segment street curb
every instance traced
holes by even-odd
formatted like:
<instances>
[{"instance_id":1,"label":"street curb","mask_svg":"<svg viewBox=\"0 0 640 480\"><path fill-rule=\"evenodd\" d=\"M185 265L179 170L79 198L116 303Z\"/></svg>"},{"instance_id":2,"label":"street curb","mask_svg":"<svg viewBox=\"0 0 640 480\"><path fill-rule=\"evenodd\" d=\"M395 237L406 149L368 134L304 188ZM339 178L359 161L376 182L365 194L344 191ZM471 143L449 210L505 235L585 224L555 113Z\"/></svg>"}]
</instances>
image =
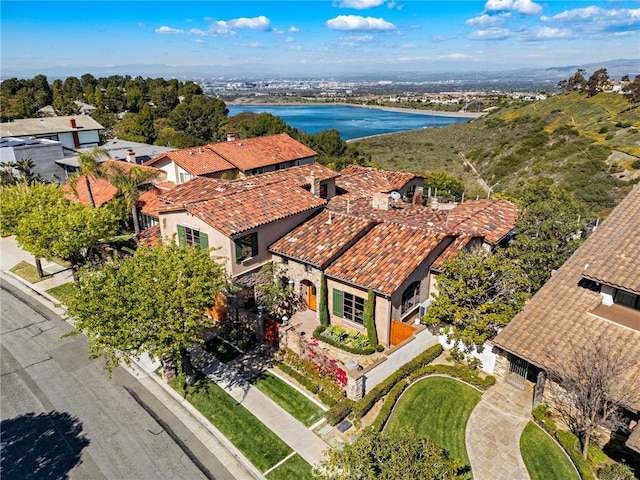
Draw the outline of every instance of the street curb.
<instances>
[{"instance_id":1,"label":"street curb","mask_svg":"<svg viewBox=\"0 0 640 480\"><path fill-rule=\"evenodd\" d=\"M134 375L137 369L145 374L150 378L185 409L194 420L198 422L214 436L243 466L248 471L258 480L265 480L265 477L256 468L216 427L212 425L210 421L192 405L162 380L158 378L155 372L148 370L142 363L131 360L134 366L133 371Z\"/></svg>"},{"instance_id":2,"label":"street curb","mask_svg":"<svg viewBox=\"0 0 640 480\"><path fill-rule=\"evenodd\" d=\"M156 385L160 387L184 408L191 417L203 427L257 480L265 480L265 478L247 458L193 406L183 398L173 389L164 382L157 378L155 372L148 370L142 363L132 360L133 368L129 368L124 364L120 364L126 369L131 372L136 379L140 382L136 370L144 374L151 379ZM60 301L25 280L12 272L4 270L2 272L10 283L17 282L42 298L38 300L44 300L52 305L44 305L52 309L57 314L59 309L66 313L67 308L60 304ZM69 319L62 318L69 324ZM165 407L169 408L169 406L165 404Z\"/></svg>"}]
</instances>

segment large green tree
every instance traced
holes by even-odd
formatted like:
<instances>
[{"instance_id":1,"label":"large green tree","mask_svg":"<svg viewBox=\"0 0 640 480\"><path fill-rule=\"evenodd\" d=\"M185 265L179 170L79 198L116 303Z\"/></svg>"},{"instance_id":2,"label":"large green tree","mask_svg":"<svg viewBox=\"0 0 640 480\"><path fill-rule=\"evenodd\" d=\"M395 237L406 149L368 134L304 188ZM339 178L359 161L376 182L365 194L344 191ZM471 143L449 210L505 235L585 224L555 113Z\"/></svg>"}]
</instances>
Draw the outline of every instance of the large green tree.
<instances>
[{"instance_id":1,"label":"large green tree","mask_svg":"<svg viewBox=\"0 0 640 480\"><path fill-rule=\"evenodd\" d=\"M515 263L506 256L503 250L492 253L478 246L470 251L463 251L453 259L442 263L442 271L437 277L437 285L438 293L422 321L430 326L442 323L450 327L449 336L456 342L463 342L466 348L473 346L481 349L486 340L493 338L501 328L508 324L518 311L523 307L528 287L525 276Z\"/></svg>"},{"instance_id":2,"label":"large green tree","mask_svg":"<svg viewBox=\"0 0 640 480\"><path fill-rule=\"evenodd\" d=\"M106 363L105 368L110 372L122 362L129 364L146 352L153 359L161 360L167 374L173 371L171 365L183 365L191 382L193 377L187 348L204 344L202 332L213 326L214 320L204 315L206 310L214 307L216 295L227 293L228 281L226 271L221 261L211 257L209 251L189 246L183 247L167 242L155 248L139 247L132 255L115 260L97 269L89 268L82 269L72 297L67 303L67 317L73 319L75 327L73 334L85 333L88 337L90 358L103 357Z\"/></svg>"},{"instance_id":3,"label":"large green tree","mask_svg":"<svg viewBox=\"0 0 640 480\"><path fill-rule=\"evenodd\" d=\"M516 236L508 251L508 256L514 260L526 274L530 285L529 292L534 295L550 277L552 272L564 263L580 244L580 211L576 203L569 194L557 188L538 184L516 193L514 198L520 207L520 215L515 227Z\"/></svg>"},{"instance_id":4,"label":"large green tree","mask_svg":"<svg viewBox=\"0 0 640 480\"><path fill-rule=\"evenodd\" d=\"M314 473L316 477L334 480L386 480L409 479L434 480L466 478L462 461L458 459L450 459L442 448L426 437L417 437L411 429L394 430L377 433L367 427L354 443L350 444L335 446L327 450L326 457Z\"/></svg>"}]
</instances>

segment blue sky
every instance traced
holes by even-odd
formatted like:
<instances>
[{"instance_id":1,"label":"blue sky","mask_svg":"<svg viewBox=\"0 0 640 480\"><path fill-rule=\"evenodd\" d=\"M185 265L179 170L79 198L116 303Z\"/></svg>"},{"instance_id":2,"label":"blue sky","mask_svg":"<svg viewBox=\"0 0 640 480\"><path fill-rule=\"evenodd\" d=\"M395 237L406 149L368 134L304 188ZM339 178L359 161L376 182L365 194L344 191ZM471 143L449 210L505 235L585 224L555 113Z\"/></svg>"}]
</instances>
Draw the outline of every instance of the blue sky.
<instances>
[{"instance_id":1,"label":"blue sky","mask_svg":"<svg viewBox=\"0 0 640 480\"><path fill-rule=\"evenodd\" d=\"M261 69L293 74L302 73L492 70L586 64L621 58L640 59L640 0L570 1L496 0L474 1L437 0L419 1L410 0L260 1L110 1L54 1L38 2L1 0L1 65L3 70L19 71L55 67L103 66L135 64L162 64L176 67L253 65L259 74Z\"/></svg>"}]
</instances>

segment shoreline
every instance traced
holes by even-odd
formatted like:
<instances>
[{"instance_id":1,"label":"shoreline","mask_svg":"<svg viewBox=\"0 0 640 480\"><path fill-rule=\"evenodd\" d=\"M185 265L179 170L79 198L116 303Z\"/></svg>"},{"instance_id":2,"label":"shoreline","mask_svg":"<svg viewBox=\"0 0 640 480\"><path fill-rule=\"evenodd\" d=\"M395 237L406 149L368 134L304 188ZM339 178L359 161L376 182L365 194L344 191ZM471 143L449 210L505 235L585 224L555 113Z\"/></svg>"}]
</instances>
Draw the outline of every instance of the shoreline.
<instances>
[{"instance_id":1,"label":"shoreline","mask_svg":"<svg viewBox=\"0 0 640 480\"><path fill-rule=\"evenodd\" d=\"M375 109L379 110L422 115L439 116L447 117L475 119L485 115L486 112L472 112L450 111L429 110L411 109L407 108L372 105L362 105L338 102L292 102L288 103L278 102L267 102L263 103L253 102L225 102L227 106L242 107L252 107L256 108L263 107L293 106L291 107L306 106L343 106L367 109Z\"/></svg>"}]
</instances>

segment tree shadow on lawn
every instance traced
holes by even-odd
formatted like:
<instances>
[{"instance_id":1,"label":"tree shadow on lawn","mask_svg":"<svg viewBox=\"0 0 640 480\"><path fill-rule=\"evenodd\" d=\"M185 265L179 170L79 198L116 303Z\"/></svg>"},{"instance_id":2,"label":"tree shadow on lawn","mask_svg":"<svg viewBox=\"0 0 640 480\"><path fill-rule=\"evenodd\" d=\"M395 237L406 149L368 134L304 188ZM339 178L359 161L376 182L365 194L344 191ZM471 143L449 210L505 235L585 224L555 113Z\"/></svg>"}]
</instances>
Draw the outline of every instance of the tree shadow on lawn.
<instances>
[{"instance_id":1,"label":"tree shadow on lawn","mask_svg":"<svg viewBox=\"0 0 640 480\"><path fill-rule=\"evenodd\" d=\"M82 450L91 443L82 432L82 424L77 417L73 417L69 413L53 411L39 414L30 413L10 419L4 420L0 424L1 435L0 444L0 477L4 480L16 479L27 480L66 479L70 471L80 462Z\"/></svg>"}]
</instances>

